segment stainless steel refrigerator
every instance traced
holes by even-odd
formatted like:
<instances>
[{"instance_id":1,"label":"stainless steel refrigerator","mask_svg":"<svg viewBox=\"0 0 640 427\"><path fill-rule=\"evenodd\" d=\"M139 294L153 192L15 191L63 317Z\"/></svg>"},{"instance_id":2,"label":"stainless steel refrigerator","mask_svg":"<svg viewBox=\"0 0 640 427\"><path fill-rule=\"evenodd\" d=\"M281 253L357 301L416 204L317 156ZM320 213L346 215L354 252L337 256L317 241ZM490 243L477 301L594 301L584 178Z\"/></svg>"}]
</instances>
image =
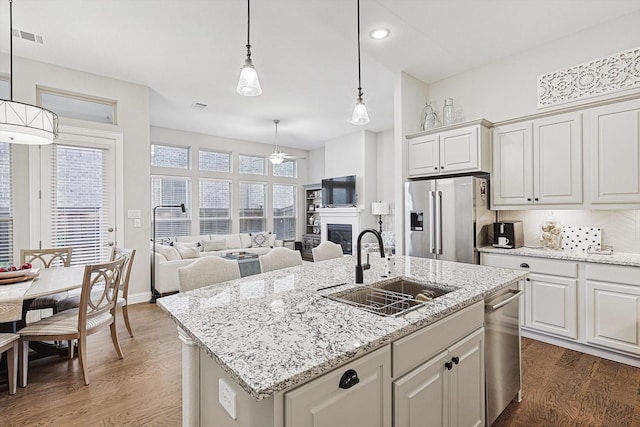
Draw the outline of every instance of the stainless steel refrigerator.
<instances>
[{"instance_id":1,"label":"stainless steel refrigerator","mask_svg":"<svg viewBox=\"0 0 640 427\"><path fill-rule=\"evenodd\" d=\"M476 248L490 243L490 226L496 219L495 211L489 210L489 175L482 175L412 181L405 183L405 255L477 264L480 260Z\"/></svg>"}]
</instances>

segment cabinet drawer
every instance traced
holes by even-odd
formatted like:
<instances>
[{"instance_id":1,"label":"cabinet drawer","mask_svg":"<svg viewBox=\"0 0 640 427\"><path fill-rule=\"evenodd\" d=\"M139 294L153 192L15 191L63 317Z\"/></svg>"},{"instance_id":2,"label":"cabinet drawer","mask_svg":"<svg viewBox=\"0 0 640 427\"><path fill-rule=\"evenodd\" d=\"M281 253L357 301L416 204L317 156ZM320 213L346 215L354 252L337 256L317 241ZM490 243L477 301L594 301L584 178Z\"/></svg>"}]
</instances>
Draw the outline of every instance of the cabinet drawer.
<instances>
[{"instance_id":1,"label":"cabinet drawer","mask_svg":"<svg viewBox=\"0 0 640 427\"><path fill-rule=\"evenodd\" d=\"M573 261L565 261L532 257L515 256L498 254L482 253L482 265L530 271L534 273L577 278L578 263Z\"/></svg>"},{"instance_id":2,"label":"cabinet drawer","mask_svg":"<svg viewBox=\"0 0 640 427\"><path fill-rule=\"evenodd\" d=\"M594 264L590 263L586 265L586 278L589 280L593 280L626 284L640 286L640 268L629 266Z\"/></svg>"},{"instance_id":3,"label":"cabinet drawer","mask_svg":"<svg viewBox=\"0 0 640 427\"><path fill-rule=\"evenodd\" d=\"M453 343L459 340L475 330L484 323L484 302L479 302L452 315L392 343L392 376L397 378L445 349Z\"/></svg>"}]
</instances>

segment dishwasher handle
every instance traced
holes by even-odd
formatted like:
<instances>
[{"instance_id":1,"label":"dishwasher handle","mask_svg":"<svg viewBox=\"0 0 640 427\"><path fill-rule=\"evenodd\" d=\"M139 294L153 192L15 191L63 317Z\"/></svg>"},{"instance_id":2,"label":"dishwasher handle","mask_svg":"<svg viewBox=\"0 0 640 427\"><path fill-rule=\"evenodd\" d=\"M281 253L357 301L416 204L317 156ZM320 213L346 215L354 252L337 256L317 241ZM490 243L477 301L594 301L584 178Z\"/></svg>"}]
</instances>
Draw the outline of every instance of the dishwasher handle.
<instances>
[{"instance_id":1,"label":"dishwasher handle","mask_svg":"<svg viewBox=\"0 0 640 427\"><path fill-rule=\"evenodd\" d=\"M495 311L510 303L512 301L520 297L523 292L522 290L512 290L508 293L512 295L508 298L494 305L495 304L488 303L490 304L485 304L485 310L490 311Z\"/></svg>"}]
</instances>

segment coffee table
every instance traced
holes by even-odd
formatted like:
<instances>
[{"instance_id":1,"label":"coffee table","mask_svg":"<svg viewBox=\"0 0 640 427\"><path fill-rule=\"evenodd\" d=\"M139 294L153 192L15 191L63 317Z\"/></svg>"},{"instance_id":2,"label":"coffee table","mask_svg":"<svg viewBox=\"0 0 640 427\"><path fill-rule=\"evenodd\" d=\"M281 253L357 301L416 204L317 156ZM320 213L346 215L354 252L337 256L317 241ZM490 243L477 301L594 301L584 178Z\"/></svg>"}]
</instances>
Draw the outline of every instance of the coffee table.
<instances>
[{"instance_id":1,"label":"coffee table","mask_svg":"<svg viewBox=\"0 0 640 427\"><path fill-rule=\"evenodd\" d=\"M237 261L240 269L241 277L244 277L261 273L260 265L259 260L259 255L250 253L242 252L232 253L226 254L223 258L229 259Z\"/></svg>"}]
</instances>

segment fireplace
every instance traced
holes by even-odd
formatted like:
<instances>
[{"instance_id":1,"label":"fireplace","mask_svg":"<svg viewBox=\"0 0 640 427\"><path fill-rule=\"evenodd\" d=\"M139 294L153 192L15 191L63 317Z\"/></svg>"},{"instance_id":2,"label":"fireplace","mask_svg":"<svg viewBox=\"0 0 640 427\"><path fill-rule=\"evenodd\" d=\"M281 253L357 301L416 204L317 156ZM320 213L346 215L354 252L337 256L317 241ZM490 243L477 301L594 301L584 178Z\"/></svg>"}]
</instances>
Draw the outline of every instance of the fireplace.
<instances>
[{"instance_id":1,"label":"fireplace","mask_svg":"<svg viewBox=\"0 0 640 427\"><path fill-rule=\"evenodd\" d=\"M341 245L344 254L352 254L352 225L348 224L327 224L327 239L332 242Z\"/></svg>"}]
</instances>

